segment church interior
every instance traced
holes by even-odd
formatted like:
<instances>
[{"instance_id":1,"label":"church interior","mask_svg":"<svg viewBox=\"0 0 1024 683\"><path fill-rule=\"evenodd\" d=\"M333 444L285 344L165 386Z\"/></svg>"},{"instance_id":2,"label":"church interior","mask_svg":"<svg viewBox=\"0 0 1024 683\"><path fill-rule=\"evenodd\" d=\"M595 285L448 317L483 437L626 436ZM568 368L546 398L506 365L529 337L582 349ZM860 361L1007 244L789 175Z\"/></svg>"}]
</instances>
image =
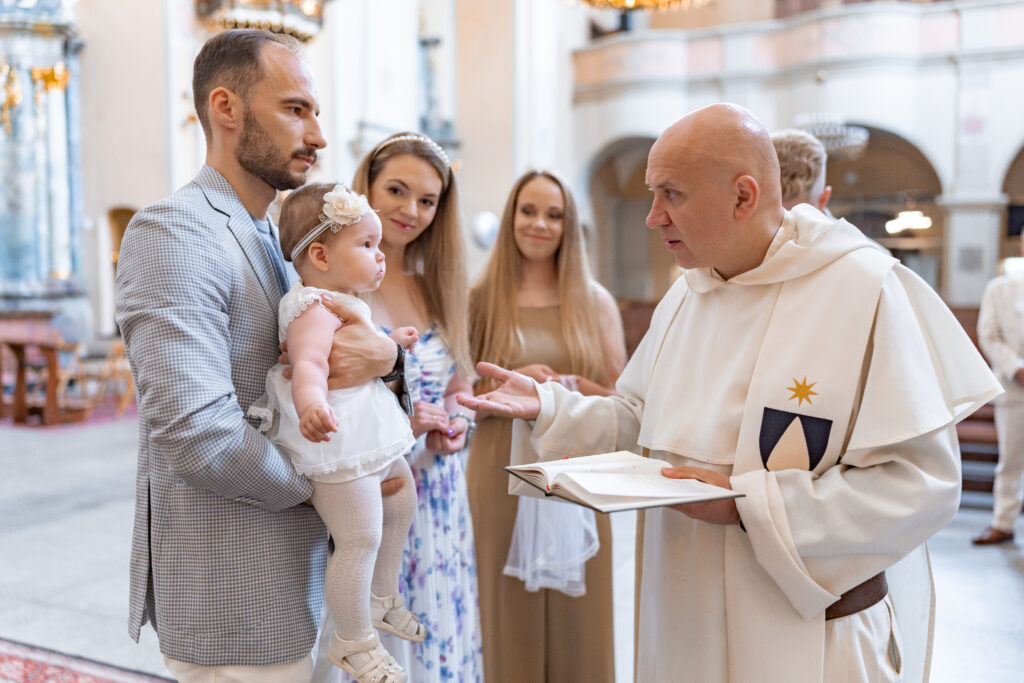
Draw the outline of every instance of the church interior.
<instances>
[{"instance_id":1,"label":"church interior","mask_svg":"<svg viewBox=\"0 0 1024 683\"><path fill-rule=\"evenodd\" d=\"M734 102L752 111L770 131L797 127L819 138L828 153L829 209L883 246L938 293L977 344L978 309L987 282L1000 274L1024 272L1024 0L64 0L0 0L0 468L0 681L87 679L29 679L10 652L32 651L100 667L92 680L170 680L151 629L137 645L126 634L128 568L138 429L132 373L115 322L115 281L121 237L135 212L185 185L202 165L207 146L192 100L192 62L205 40L228 27L262 27L298 37L321 104L319 121L328 142L309 178L320 183L351 179L361 157L387 135L420 131L444 147L458 180L470 281L480 273L494 242L508 189L528 169L552 169L568 181L576 198L591 269L618 302L630 353L645 333L654 307L682 271L645 221L652 197L644 179L649 150L661 131L688 111L716 102ZM1019 681L1024 656L1024 555L1019 544L973 549L969 540L990 515L998 446L991 405L959 424L964 489L959 514L930 544L938 599L930 681ZM633 680L633 513L616 513L614 520L616 681Z\"/></svg>"}]
</instances>

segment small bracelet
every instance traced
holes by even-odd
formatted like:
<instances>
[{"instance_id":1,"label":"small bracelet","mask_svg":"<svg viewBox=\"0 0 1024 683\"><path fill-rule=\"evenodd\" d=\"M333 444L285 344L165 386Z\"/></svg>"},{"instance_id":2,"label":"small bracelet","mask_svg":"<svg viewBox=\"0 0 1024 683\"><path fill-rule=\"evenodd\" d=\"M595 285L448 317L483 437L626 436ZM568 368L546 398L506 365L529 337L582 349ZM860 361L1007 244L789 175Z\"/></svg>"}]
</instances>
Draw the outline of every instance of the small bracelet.
<instances>
[{"instance_id":1,"label":"small bracelet","mask_svg":"<svg viewBox=\"0 0 1024 683\"><path fill-rule=\"evenodd\" d=\"M459 418L466 419L468 426L466 433L466 442L467 445L476 427L476 423L470 416L463 412L455 412L448 415L449 421Z\"/></svg>"}]
</instances>

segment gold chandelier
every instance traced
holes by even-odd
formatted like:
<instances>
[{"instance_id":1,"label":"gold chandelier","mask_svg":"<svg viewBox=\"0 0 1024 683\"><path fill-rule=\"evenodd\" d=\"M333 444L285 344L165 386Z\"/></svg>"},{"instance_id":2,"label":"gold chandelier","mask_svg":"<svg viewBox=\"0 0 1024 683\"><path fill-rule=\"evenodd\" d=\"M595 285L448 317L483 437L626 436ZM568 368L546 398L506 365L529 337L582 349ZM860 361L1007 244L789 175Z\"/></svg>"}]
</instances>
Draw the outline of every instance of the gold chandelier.
<instances>
[{"instance_id":1,"label":"gold chandelier","mask_svg":"<svg viewBox=\"0 0 1024 683\"><path fill-rule=\"evenodd\" d=\"M688 9L700 7L708 4L713 0L580 0L585 4L599 9L634 10L657 10Z\"/></svg>"},{"instance_id":2,"label":"gold chandelier","mask_svg":"<svg viewBox=\"0 0 1024 683\"><path fill-rule=\"evenodd\" d=\"M327 0L196 0L196 14L201 21L217 29L234 28L259 28L291 35L303 41L307 41L317 35L322 27L324 5Z\"/></svg>"}]
</instances>

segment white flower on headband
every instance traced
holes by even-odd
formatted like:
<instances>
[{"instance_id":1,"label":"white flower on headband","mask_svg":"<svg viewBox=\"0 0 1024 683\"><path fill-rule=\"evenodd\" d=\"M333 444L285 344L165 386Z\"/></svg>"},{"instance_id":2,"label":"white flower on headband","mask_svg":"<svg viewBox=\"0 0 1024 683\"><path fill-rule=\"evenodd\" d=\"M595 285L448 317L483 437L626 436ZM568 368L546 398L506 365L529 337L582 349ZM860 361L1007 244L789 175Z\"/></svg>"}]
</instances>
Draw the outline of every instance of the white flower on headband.
<instances>
[{"instance_id":1,"label":"white flower on headband","mask_svg":"<svg viewBox=\"0 0 1024 683\"><path fill-rule=\"evenodd\" d=\"M293 261L322 234L329 229L336 234L344 227L358 222L364 214L375 213L365 196L341 185L336 185L333 190L324 195L324 203L319 217L320 223L310 230L292 249L290 256Z\"/></svg>"},{"instance_id":2,"label":"white flower on headband","mask_svg":"<svg viewBox=\"0 0 1024 683\"><path fill-rule=\"evenodd\" d=\"M373 212L365 196L340 185L324 196L323 217L341 226L349 225L358 221L363 215Z\"/></svg>"}]
</instances>

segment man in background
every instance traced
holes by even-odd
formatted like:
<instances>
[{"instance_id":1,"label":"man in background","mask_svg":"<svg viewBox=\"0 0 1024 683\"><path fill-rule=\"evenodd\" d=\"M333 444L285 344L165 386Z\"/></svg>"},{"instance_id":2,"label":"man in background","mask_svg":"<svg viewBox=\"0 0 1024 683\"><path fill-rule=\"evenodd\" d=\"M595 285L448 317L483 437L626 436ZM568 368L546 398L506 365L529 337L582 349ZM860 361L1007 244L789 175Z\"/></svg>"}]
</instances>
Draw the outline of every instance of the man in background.
<instances>
[{"instance_id":1,"label":"man in background","mask_svg":"<svg viewBox=\"0 0 1024 683\"><path fill-rule=\"evenodd\" d=\"M989 282L983 294L978 321L978 341L993 370L1005 389L1005 394L995 400L995 419L998 437L999 455L994 484L994 513L990 526L971 541L976 545L990 545L1014 541L1014 523L1022 508L1024 479L1024 272L998 277ZM1021 238L1021 255L1024 256L1024 234Z\"/></svg>"}]
</instances>

